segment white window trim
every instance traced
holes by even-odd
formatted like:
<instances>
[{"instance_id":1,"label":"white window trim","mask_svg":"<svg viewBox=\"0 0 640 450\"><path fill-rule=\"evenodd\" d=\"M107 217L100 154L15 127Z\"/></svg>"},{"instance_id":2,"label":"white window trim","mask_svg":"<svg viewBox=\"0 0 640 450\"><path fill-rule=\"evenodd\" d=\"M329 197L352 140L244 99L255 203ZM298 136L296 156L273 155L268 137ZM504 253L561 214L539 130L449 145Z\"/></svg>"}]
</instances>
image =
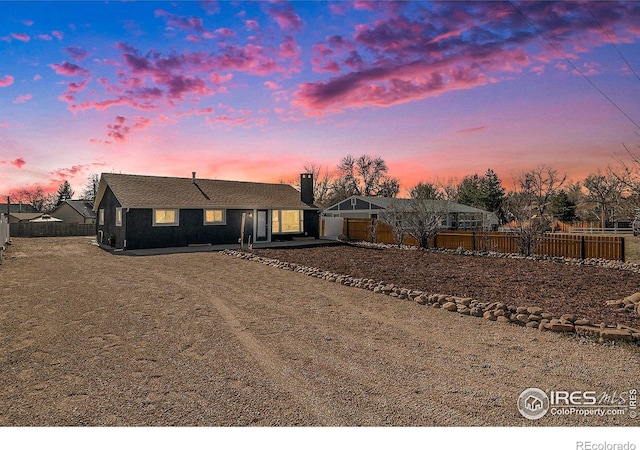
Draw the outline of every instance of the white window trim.
<instances>
[{"instance_id":1,"label":"white window trim","mask_svg":"<svg viewBox=\"0 0 640 450\"><path fill-rule=\"evenodd\" d=\"M152 217L153 225L154 227L171 226L179 226L179 209L171 208L156 208L152 210ZM160 211L158 210L167 211L175 211L175 222L167 223L157 223L156 220L156 211Z\"/></svg>"},{"instance_id":2,"label":"white window trim","mask_svg":"<svg viewBox=\"0 0 640 450\"><path fill-rule=\"evenodd\" d=\"M99 209L99 225L104 225L105 223L105 210L103 209Z\"/></svg>"},{"instance_id":3,"label":"white window trim","mask_svg":"<svg viewBox=\"0 0 640 450\"><path fill-rule=\"evenodd\" d=\"M123 208L119 207L115 208L115 225L118 226L122 226L123 212Z\"/></svg>"},{"instance_id":4,"label":"white window trim","mask_svg":"<svg viewBox=\"0 0 640 450\"><path fill-rule=\"evenodd\" d=\"M226 225L227 213L228 212L224 209L220 208L208 208L203 210L203 215L204 225ZM206 215L207 211L222 211L222 217L223 217L222 221L207 221Z\"/></svg>"}]
</instances>

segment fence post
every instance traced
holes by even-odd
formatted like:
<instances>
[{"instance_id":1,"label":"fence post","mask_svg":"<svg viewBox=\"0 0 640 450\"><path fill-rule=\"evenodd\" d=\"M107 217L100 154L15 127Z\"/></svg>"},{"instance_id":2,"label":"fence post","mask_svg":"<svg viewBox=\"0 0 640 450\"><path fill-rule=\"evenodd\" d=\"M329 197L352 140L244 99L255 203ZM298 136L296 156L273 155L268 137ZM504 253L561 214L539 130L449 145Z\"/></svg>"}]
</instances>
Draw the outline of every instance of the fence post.
<instances>
[{"instance_id":1,"label":"fence post","mask_svg":"<svg viewBox=\"0 0 640 450\"><path fill-rule=\"evenodd\" d=\"M583 234L581 237L581 259L584 260L586 256L586 248L585 237Z\"/></svg>"},{"instance_id":2,"label":"fence post","mask_svg":"<svg viewBox=\"0 0 640 450\"><path fill-rule=\"evenodd\" d=\"M438 233L436 232L434 236L434 240L433 243L434 241L433 247L437 249L438 248L437 243L437 239Z\"/></svg>"},{"instance_id":3,"label":"fence post","mask_svg":"<svg viewBox=\"0 0 640 450\"><path fill-rule=\"evenodd\" d=\"M476 251L476 233L474 230L472 233L472 251Z\"/></svg>"},{"instance_id":4,"label":"fence post","mask_svg":"<svg viewBox=\"0 0 640 450\"><path fill-rule=\"evenodd\" d=\"M625 262L625 237L621 237L620 240L620 253L621 261L624 262Z\"/></svg>"}]
</instances>

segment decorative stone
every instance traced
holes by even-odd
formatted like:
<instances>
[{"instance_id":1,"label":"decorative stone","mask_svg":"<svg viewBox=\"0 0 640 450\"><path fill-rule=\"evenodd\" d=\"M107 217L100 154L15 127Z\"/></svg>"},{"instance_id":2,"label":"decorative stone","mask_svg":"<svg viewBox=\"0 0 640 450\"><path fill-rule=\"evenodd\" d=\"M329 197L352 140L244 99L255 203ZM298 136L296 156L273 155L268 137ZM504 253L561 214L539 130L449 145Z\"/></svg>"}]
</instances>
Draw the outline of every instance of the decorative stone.
<instances>
[{"instance_id":1,"label":"decorative stone","mask_svg":"<svg viewBox=\"0 0 640 450\"><path fill-rule=\"evenodd\" d=\"M509 318L503 315L501 315L496 317L496 321L502 323L510 323L511 321Z\"/></svg>"},{"instance_id":2,"label":"decorative stone","mask_svg":"<svg viewBox=\"0 0 640 450\"><path fill-rule=\"evenodd\" d=\"M466 306L462 305L458 305L457 312L464 315L470 315L470 308L469 308Z\"/></svg>"},{"instance_id":3,"label":"decorative stone","mask_svg":"<svg viewBox=\"0 0 640 450\"><path fill-rule=\"evenodd\" d=\"M533 314L529 314L528 318L530 322L531 321L536 321L538 322L543 319L542 318L540 315Z\"/></svg>"},{"instance_id":4,"label":"decorative stone","mask_svg":"<svg viewBox=\"0 0 640 450\"><path fill-rule=\"evenodd\" d=\"M545 319L549 320L553 319L553 315L549 313L544 312L540 314L543 319Z\"/></svg>"},{"instance_id":5,"label":"decorative stone","mask_svg":"<svg viewBox=\"0 0 640 450\"><path fill-rule=\"evenodd\" d=\"M470 315L476 317L481 317L483 316L483 312L481 308L477 307L474 307L470 309Z\"/></svg>"},{"instance_id":6,"label":"decorative stone","mask_svg":"<svg viewBox=\"0 0 640 450\"><path fill-rule=\"evenodd\" d=\"M627 330L611 329L607 328L600 331L600 335L603 339L607 340L616 341L631 341L633 337L631 332Z\"/></svg>"},{"instance_id":7,"label":"decorative stone","mask_svg":"<svg viewBox=\"0 0 640 450\"><path fill-rule=\"evenodd\" d=\"M565 314L560 317L561 321L562 320L574 323L576 319L577 321L577 317L573 314Z\"/></svg>"},{"instance_id":8,"label":"decorative stone","mask_svg":"<svg viewBox=\"0 0 640 450\"><path fill-rule=\"evenodd\" d=\"M553 321L550 323L544 324L545 329L557 332L573 332L574 330L574 326L570 324L557 323L553 323Z\"/></svg>"},{"instance_id":9,"label":"decorative stone","mask_svg":"<svg viewBox=\"0 0 640 450\"><path fill-rule=\"evenodd\" d=\"M521 313L516 315L515 320L524 324L526 324L529 320L529 316L526 314ZM526 312L526 309L525 310Z\"/></svg>"},{"instance_id":10,"label":"decorative stone","mask_svg":"<svg viewBox=\"0 0 640 450\"><path fill-rule=\"evenodd\" d=\"M458 307L457 307L456 303L452 302L447 302L442 305L443 310L444 309L451 312L456 311L457 311Z\"/></svg>"},{"instance_id":11,"label":"decorative stone","mask_svg":"<svg viewBox=\"0 0 640 450\"><path fill-rule=\"evenodd\" d=\"M496 321L496 316L490 311L486 311L485 313L484 311L483 318L493 321Z\"/></svg>"},{"instance_id":12,"label":"decorative stone","mask_svg":"<svg viewBox=\"0 0 640 450\"><path fill-rule=\"evenodd\" d=\"M415 297L414 302L421 305L425 305L426 303L426 301L423 296L417 296L419 297Z\"/></svg>"},{"instance_id":13,"label":"decorative stone","mask_svg":"<svg viewBox=\"0 0 640 450\"><path fill-rule=\"evenodd\" d=\"M525 326L528 328L538 328L540 324L538 321L530 321L525 324Z\"/></svg>"},{"instance_id":14,"label":"decorative stone","mask_svg":"<svg viewBox=\"0 0 640 450\"><path fill-rule=\"evenodd\" d=\"M589 326L591 325L591 321L587 319L579 319L574 321L574 325L585 326Z\"/></svg>"},{"instance_id":15,"label":"decorative stone","mask_svg":"<svg viewBox=\"0 0 640 450\"><path fill-rule=\"evenodd\" d=\"M524 314L528 312L528 309L529 308L521 306L523 307L517 307L516 309L516 313L519 314Z\"/></svg>"},{"instance_id":16,"label":"decorative stone","mask_svg":"<svg viewBox=\"0 0 640 450\"><path fill-rule=\"evenodd\" d=\"M528 307L527 310L528 313L532 315L541 315L543 311L543 309L539 307Z\"/></svg>"}]
</instances>

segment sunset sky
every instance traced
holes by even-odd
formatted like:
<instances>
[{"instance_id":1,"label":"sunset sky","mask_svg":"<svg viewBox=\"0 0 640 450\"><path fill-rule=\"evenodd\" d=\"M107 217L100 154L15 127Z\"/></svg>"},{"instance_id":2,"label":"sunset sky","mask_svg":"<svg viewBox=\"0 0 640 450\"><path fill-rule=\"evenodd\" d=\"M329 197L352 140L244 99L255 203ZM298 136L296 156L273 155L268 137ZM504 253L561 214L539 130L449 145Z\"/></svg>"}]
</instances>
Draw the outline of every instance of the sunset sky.
<instances>
[{"instance_id":1,"label":"sunset sky","mask_svg":"<svg viewBox=\"0 0 640 450\"><path fill-rule=\"evenodd\" d=\"M119 1L0 2L0 195L39 185L50 191L67 179L79 194L91 174L109 172L190 177L193 170L202 178L276 182L295 179L307 161L334 168L345 154L381 156L388 164L390 175L400 180L402 192L422 180L458 178L492 168L508 187L517 173L545 164L578 179L617 162L613 155L640 144L640 2L346 2L185 2Z\"/></svg>"}]
</instances>

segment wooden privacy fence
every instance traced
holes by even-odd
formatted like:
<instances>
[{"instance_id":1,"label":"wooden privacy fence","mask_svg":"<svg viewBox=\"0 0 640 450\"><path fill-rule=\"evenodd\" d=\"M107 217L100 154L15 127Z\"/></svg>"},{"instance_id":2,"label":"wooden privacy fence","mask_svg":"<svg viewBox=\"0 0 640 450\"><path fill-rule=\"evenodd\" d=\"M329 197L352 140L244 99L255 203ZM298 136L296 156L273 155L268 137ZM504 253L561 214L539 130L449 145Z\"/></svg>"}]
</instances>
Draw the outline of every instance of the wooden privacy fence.
<instances>
[{"instance_id":1,"label":"wooden privacy fence","mask_svg":"<svg viewBox=\"0 0 640 450\"><path fill-rule=\"evenodd\" d=\"M543 236L535 254L549 256L584 259L589 258L595 258L624 261L624 237L616 236L582 235L553 233L548 233ZM492 251L502 253L519 253L517 244L518 234L514 232L452 231L439 231L430 244L433 248L456 249L460 248L473 251ZM371 241L372 221L368 219L345 218L343 225L343 234L351 240L358 240ZM380 221L376 221L376 242L390 244L396 243L389 225ZM405 236L403 243L407 245L417 245L417 241L411 237Z\"/></svg>"},{"instance_id":2,"label":"wooden privacy fence","mask_svg":"<svg viewBox=\"0 0 640 450\"><path fill-rule=\"evenodd\" d=\"M10 232L12 237L54 237L77 236L90 236L96 234L95 224L81 224L75 223L53 222L45 223L30 222L26 223L10 223Z\"/></svg>"}]
</instances>

